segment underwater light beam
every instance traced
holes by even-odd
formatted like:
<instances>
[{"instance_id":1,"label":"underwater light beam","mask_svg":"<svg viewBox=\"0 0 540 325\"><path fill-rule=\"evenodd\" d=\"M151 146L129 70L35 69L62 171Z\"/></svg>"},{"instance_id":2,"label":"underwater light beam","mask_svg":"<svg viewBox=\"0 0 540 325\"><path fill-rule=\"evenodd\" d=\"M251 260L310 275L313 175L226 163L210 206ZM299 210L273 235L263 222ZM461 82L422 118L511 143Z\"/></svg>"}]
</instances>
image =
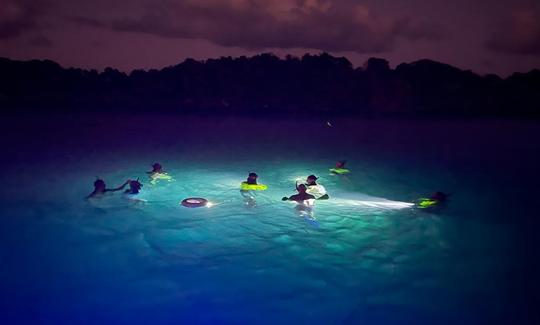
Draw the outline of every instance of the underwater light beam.
<instances>
[{"instance_id":1,"label":"underwater light beam","mask_svg":"<svg viewBox=\"0 0 540 325\"><path fill-rule=\"evenodd\" d=\"M405 202L397 201L383 200L379 201L371 200L360 200L340 199L336 199L336 204L340 204L356 206L362 206L374 208L389 209L403 209L413 207L414 203Z\"/></svg>"}]
</instances>

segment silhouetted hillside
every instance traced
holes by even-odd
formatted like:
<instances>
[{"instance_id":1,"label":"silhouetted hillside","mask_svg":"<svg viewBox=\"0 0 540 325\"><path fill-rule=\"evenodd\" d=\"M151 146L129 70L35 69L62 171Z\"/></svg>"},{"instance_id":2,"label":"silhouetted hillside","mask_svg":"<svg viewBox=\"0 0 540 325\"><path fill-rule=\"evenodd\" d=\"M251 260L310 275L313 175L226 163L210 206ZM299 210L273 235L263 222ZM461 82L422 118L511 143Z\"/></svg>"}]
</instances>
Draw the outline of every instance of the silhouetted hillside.
<instances>
[{"instance_id":1,"label":"silhouetted hillside","mask_svg":"<svg viewBox=\"0 0 540 325\"><path fill-rule=\"evenodd\" d=\"M326 54L281 59L271 54L263 54L252 57L210 59L202 62L189 59L180 64L159 70L135 70L128 75L110 67L99 73L95 70L65 69L53 61L14 61L0 57L0 104L3 111L19 112L88 111L145 111L249 115L348 115L371 116L401 115L486 116L536 116L540 114L540 71L536 70L523 74L517 73L505 79L492 75L482 76L444 64L428 60L422 60L408 64L403 63L392 70L386 60L374 58L368 60L364 67L355 69L347 59L334 57Z\"/></svg>"}]
</instances>

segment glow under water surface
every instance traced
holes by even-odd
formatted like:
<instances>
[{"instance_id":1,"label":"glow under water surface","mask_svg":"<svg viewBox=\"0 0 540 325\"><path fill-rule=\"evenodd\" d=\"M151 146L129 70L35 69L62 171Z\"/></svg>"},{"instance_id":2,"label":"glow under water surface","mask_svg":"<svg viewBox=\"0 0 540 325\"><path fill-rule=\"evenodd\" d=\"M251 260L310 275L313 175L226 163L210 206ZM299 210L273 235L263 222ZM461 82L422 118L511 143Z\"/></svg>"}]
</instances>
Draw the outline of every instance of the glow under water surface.
<instances>
[{"instance_id":1,"label":"glow under water surface","mask_svg":"<svg viewBox=\"0 0 540 325\"><path fill-rule=\"evenodd\" d=\"M10 190L2 194L1 236L0 241L2 317L14 323L25 321L60 324L146 323L241 324L436 324L447 323L474 324L532 320L527 305L531 294L515 276L528 267L520 241L528 235L526 210L513 217L511 202L525 185L516 181L516 172L526 173L535 167L537 144L519 141L537 132L535 123L522 127L492 122L465 123L447 122L336 121L331 129L322 121L271 121L235 120L189 121L179 118L93 117L87 120L63 118L36 128L37 122L4 131L22 144L11 143L2 182ZM294 193L294 179L316 173L332 198L316 203L311 216L295 208L295 204L279 200ZM125 179L140 177L144 184L140 197L147 201L139 204L124 198L119 192L98 200L82 200L92 189L95 176L103 177L110 188L121 184ZM435 214L412 208L406 203L437 190L453 193L447 207ZM250 171L256 171L269 190L254 193L255 199L247 202L240 194L239 185ZM154 161L159 161L175 180L151 185L145 173ZM186 197L205 197L215 205L209 208L188 209L178 204ZM328 171L338 159L349 159L350 176L332 176ZM528 158L514 174L499 174L514 161L505 155ZM511 147L512 153L500 154Z\"/></svg>"}]
</instances>

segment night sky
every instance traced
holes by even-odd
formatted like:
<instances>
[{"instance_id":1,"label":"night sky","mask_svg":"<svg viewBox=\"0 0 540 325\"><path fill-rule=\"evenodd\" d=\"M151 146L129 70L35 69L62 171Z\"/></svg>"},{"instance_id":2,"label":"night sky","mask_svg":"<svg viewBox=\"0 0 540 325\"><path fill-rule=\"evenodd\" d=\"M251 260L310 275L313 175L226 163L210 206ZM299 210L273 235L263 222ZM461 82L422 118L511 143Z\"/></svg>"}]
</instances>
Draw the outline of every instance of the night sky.
<instances>
[{"instance_id":1,"label":"night sky","mask_svg":"<svg viewBox=\"0 0 540 325\"><path fill-rule=\"evenodd\" d=\"M348 57L355 66L360 66L371 56L387 58L392 65L427 58L447 63L483 74L491 72L505 76L514 71L526 72L534 68L540 68L540 0L408 0L327 1L323 0L53 0L0 0L0 56L16 59L51 59L65 66L102 69L108 65L123 70L158 68L178 63L189 57L200 59L228 56L251 55L262 52L272 52L278 55L327 52Z\"/></svg>"}]
</instances>

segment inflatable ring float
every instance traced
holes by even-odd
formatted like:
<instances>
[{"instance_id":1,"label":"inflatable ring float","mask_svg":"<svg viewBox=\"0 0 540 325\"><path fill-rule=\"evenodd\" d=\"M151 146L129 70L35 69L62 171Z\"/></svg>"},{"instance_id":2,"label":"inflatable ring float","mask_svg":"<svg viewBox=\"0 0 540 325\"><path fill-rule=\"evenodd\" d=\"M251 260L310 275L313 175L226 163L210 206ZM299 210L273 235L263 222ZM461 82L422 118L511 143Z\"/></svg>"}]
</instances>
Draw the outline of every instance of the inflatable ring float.
<instances>
[{"instance_id":1,"label":"inflatable ring float","mask_svg":"<svg viewBox=\"0 0 540 325\"><path fill-rule=\"evenodd\" d=\"M208 201L206 199L202 198L185 198L181 203L184 207L193 208L199 207L203 207L207 205L208 203Z\"/></svg>"},{"instance_id":2,"label":"inflatable ring float","mask_svg":"<svg viewBox=\"0 0 540 325\"><path fill-rule=\"evenodd\" d=\"M261 184L249 184L246 182L242 182L240 186L240 189L244 191L248 191L253 190L260 191L265 190L267 189L267 185Z\"/></svg>"},{"instance_id":3,"label":"inflatable ring float","mask_svg":"<svg viewBox=\"0 0 540 325\"><path fill-rule=\"evenodd\" d=\"M332 168L328 170L331 170L329 171L335 174L341 175L350 173L350 170L345 168Z\"/></svg>"}]
</instances>

